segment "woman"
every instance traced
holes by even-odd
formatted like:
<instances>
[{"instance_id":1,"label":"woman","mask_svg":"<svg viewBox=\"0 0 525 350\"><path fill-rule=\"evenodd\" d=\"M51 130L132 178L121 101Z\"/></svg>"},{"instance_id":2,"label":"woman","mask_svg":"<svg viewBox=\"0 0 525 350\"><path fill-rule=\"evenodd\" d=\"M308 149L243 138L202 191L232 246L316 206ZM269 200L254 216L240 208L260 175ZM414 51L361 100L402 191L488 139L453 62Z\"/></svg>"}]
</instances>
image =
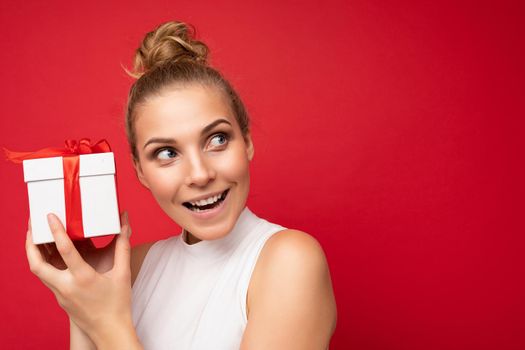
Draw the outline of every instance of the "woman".
<instances>
[{"instance_id":1,"label":"woman","mask_svg":"<svg viewBox=\"0 0 525 350\"><path fill-rule=\"evenodd\" d=\"M255 153L249 130L249 119L241 100L228 82L214 69L207 65L207 46L194 38L189 27L182 22L168 22L147 34L136 53L133 76L138 78L130 90L126 119L128 138L138 179L150 191L166 214L183 228L183 234L130 249L129 239L130 231L126 213L122 215L122 232L105 248L96 250L89 240L72 244L58 219L52 213L47 217L57 245L34 246L29 227L26 247L30 268L54 293L61 307L69 314L71 329L71 349L107 349L327 349L336 324L336 309L328 266L322 249L316 240L304 232L288 229L259 218L246 207L250 181L249 164Z\"/></svg>"}]
</instances>

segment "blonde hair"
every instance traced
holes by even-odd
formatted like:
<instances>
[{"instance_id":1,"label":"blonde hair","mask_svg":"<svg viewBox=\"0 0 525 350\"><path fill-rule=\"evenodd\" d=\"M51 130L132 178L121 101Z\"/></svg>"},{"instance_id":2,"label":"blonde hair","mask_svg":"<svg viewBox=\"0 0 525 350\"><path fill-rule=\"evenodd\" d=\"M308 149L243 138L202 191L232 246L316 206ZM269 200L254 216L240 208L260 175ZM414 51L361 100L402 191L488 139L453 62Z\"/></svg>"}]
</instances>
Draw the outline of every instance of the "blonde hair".
<instances>
[{"instance_id":1,"label":"blonde hair","mask_svg":"<svg viewBox=\"0 0 525 350\"><path fill-rule=\"evenodd\" d=\"M171 21L160 25L154 30L146 34L139 48L136 49L132 71L125 69L128 74L137 79L131 87L129 92L126 113L126 131L133 158L138 159L136 147L136 136L134 126L136 116L135 112L136 106L144 102L150 96L160 93L162 89L172 86L192 84L201 84L205 86L218 88L228 101L241 130L244 136L249 132L249 117L242 101L230 83L215 69L208 65L208 47L202 42L195 39L195 31L192 26L182 22Z\"/></svg>"}]
</instances>

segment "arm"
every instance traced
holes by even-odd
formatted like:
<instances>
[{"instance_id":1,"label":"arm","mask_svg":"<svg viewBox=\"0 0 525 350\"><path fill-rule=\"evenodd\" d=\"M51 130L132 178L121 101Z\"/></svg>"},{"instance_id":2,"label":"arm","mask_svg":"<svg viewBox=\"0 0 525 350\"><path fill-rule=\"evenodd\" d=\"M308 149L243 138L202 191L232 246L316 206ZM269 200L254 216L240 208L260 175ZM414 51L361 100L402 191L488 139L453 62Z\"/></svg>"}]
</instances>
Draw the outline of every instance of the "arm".
<instances>
[{"instance_id":1,"label":"arm","mask_svg":"<svg viewBox=\"0 0 525 350\"><path fill-rule=\"evenodd\" d=\"M293 230L285 230L274 235L268 240L260 255L250 282L250 293L248 297L249 311L249 319L241 344L241 350L273 349L278 350L308 349L323 350L327 349L336 325L337 313L328 265L322 248L314 238L304 232Z\"/></svg>"}]
</instances>

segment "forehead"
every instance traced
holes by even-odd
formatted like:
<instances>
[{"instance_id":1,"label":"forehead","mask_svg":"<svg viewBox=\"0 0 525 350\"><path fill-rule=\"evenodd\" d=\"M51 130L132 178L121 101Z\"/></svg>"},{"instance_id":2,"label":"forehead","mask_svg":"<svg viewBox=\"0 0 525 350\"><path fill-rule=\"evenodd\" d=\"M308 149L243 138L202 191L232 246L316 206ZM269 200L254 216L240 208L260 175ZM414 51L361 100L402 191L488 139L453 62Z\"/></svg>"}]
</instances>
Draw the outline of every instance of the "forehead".
<instances>
[{"instance_id":1,"label":"forehead","mask_svg":"<svg viewBox=\"0 0 525 350\"><path fill-rule=\"evenodd\" d=\"M160 93L149 98L136 109L135 131L138 147L152 137L160 137L173 138L182 140L198 136L203 128L219 118L227 119L234 126L238 127L230 107L223 95L218 89L194 85L172 88L164 90Z\"/></svg>"}]
</instances>

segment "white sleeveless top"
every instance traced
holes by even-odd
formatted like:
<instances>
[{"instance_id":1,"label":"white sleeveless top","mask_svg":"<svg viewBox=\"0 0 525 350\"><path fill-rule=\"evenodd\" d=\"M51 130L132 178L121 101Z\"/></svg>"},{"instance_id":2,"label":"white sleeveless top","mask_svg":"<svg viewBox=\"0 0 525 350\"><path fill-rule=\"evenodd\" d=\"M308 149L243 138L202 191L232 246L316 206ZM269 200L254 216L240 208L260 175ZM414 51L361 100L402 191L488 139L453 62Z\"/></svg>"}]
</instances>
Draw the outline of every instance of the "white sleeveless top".
<instances>
[{"instance_id":1,"label":"white sleeveless top","mask_svg":"<svg viewBox=\"0 0 525 350\"><path fill-rule=\"evenodd\" d=\"M251 276L260 252L268 238L273 234L286 228L258 217L245 207L231 232L221 239L201 241L192 245L187 244L184 239L185 231L178 235L155 243L150 247L135 281L132 292L132 315L137 334L145 350L157 350L167 349L184 350L228 350L239 349L243 333L247 323L246 306L246 297Z\"/></svg>"}]
</instances>

